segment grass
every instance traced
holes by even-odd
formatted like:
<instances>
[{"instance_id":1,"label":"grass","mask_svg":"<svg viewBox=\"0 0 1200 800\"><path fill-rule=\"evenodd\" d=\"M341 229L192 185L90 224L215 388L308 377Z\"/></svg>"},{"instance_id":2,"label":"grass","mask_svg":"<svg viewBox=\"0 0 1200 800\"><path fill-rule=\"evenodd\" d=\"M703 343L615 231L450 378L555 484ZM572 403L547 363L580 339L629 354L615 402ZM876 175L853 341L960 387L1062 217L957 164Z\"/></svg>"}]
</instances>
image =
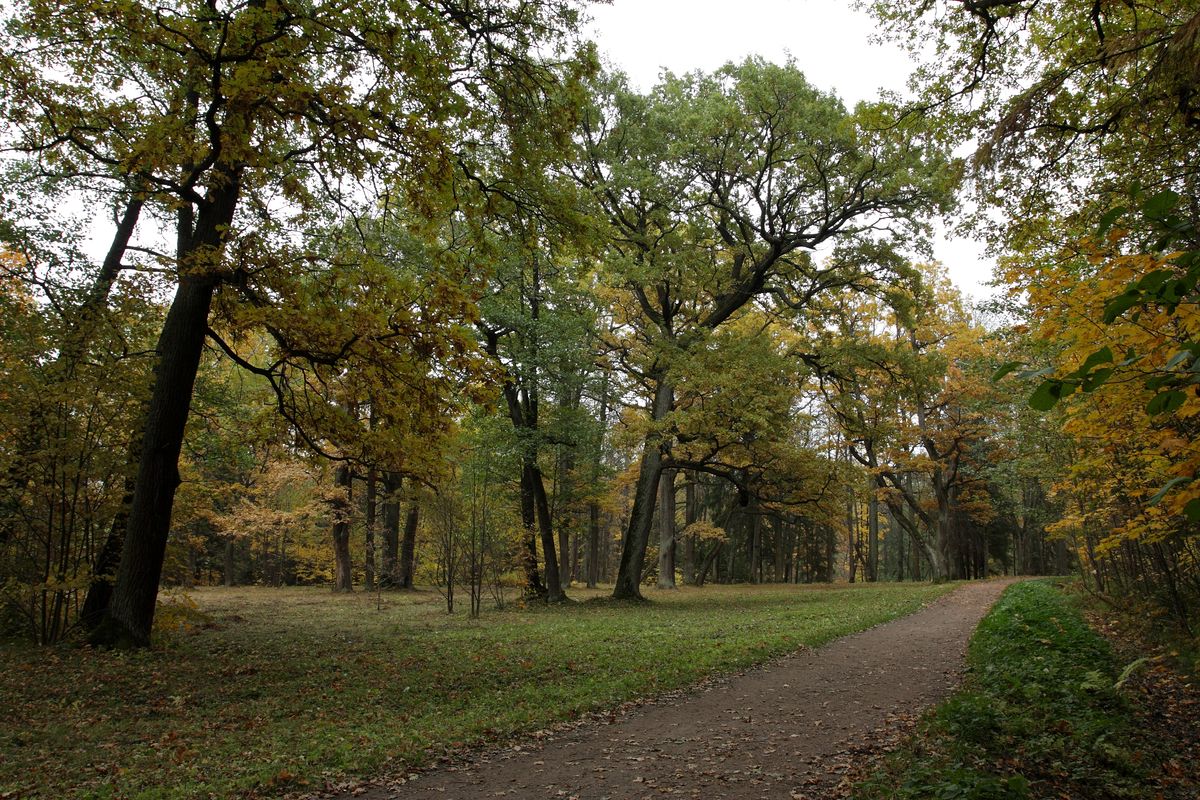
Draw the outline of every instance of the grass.
<instances>
[{"instance_id":1,"label":"grass","mask_svg":"<svg viewBox=\"0 0 1200 800\"><path fill-rule=\"evenodd\" d=\"M1122 676L1106 641L1085 624L1077 602L1046 581L1031 581L1012 585L976 630L968 654L969 673L963 688L926 719L914 740L892 757L881 771L858 788L854 797L866 800L881 798L925 799L1076 798L1085 799L1149 797L1131 709L1116 685Z\"/></svg>"},{"instance_id":2,"label":"grass","mask_svg":"<svg viewBox=\"0 0 1200 800\"><path fill-rule=\"evenodd\" d=\"M127 653L5 644L0 651L0 706L7 716L0 732L0 797L153 798L272 796L341 779L421 766L445 752L538 729L573 716L684 686L716 673L735 671L806 645L811 647L912 611L951 588L947 586L878 584L853 586L708 587L650 594L654 603L633 605L594 600L561 607L491 612L478 621L447 615L437 593L338 596L321 589L202 589L192 593L197 609L177 605L159 614L164 621L194 618L205 623L165 638L150 651Z\"/></svg>"}]
</instances>

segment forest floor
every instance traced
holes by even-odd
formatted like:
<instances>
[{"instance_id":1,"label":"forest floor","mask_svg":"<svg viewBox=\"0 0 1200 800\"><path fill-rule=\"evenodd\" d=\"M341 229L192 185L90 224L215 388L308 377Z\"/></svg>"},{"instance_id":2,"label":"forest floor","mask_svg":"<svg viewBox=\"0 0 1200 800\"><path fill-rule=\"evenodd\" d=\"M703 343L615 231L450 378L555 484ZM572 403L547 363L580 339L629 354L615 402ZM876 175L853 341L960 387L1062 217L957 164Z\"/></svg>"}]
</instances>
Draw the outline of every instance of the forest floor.
<instances>
[{"instance_id":1,"label":"forest floor","mask_svg":"<svg viewBox=\"0 0 1200 800\"><path fill-rule=\"evenodd\" d=\"M835 641L816 650L804 649L743 673L714 679L688 690L615 713L486 752L476 752L426 773L413 772L332 795L363 800L445 798L460 800L491 798L614 800L673 797L720 797L728 800L825 797L842 783L858 753L868 748L873 754L896 746L921 712L949 695L959 683L969 638L1011 579L965 584L918 612Z\"/></svg>"}]
</instances>

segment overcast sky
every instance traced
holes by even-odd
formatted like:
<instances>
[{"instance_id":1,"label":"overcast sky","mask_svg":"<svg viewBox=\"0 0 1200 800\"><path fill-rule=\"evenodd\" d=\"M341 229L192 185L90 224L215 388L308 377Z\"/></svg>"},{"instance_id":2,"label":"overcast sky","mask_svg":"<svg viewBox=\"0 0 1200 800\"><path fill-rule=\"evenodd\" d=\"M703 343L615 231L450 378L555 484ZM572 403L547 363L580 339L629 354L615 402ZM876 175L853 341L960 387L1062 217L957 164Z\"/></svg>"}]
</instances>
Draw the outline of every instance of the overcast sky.
<instances>
[{"instance_id":1,"label":"overcast sky","mask_svg":"<svg viewBox=\"0 0 1200 800\"><path fill-rule=\"evenodd\" d=\"M853 9L848 0L615 0L609 5L591 5L592 22L589 29L605 59L628 74L634 86L643 90L650 88L663 68L678 74L696 69L712 70L729 61L739 61L752 54L782 63L790 55L814 86L835 91L849 105L877 96L880 89L903 91L912 66L905 53L891 45L871 42L875 27L867 13ZM935 244L935 256L945 264L952 278L962 291L979 299L987 296L992 265L975 242L940 237Z\"/></svg>"}]
</instances>

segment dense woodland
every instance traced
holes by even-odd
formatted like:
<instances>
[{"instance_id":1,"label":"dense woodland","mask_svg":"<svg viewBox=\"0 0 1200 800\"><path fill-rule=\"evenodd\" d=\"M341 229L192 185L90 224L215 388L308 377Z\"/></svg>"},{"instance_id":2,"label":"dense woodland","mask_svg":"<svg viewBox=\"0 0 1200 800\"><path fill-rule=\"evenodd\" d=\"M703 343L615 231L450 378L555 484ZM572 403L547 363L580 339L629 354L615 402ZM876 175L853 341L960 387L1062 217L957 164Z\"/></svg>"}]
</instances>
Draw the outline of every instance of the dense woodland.
<instances>
[{"instance_id":1,"label":"dense woodland","mask_svg":"<svg viewBox=\"0 0 1200 800\"><path fill-rule=\"evenodd\" d=\"M708 74L665 75L649 93L638 93L580 37L582 7L567 0L387 0L351 5L314 0L19 2L6 5L0 62L0 626L43 643L80 635L102 644L147 645L160 585L329 583L337 592L438 586L451 610L569 598L572 585L611 584L618 599L685 583L939 580L1079 571L1089 590L1116 606L1146 608L1191 634L1200 593L1198 230L1200 222L1200 4L1192 0L1150 3L1027 0L878 2L879 24L923 59L910 94L847 107L795 68L751 57ZM941 218L994 249L1002 300L973 306L927 254L932 223Z\"/></svg>"}]
</instances>

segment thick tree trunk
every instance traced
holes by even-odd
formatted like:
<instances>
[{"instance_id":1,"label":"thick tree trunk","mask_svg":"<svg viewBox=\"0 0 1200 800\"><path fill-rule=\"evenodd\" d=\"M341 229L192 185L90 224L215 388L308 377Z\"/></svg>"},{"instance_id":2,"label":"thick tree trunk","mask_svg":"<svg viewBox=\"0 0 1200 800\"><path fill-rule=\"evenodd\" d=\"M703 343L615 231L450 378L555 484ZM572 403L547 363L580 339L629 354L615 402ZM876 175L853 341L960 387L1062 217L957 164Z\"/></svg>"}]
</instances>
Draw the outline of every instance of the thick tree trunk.
<instances>
[{"instance_id":1,"label":"thick tree trunk","mask_svg":"<svg viewBox=\"0 0 1200 800\"><path fill-rule=\"evenodd\" d=\"M333 591L338 592L352 592L352 563L349 545L351 522L351 508L352 474L349 466L344 465L337 467L335 484L339 491L330 504L334 518L331 533L335 557L335 577Z\"/></svg>"},{"instance_id":2,"label":"thick tree trunk","mask_svg":"<svg viewBox=\"0 0 1200 800\"><path fill-rule=\"evenodd\" d=\"M548 602L561 602L567 599L560 580L561 575L556 550L552 521L542 475L536 465L530 465L525 468L530 474L531 484L533 488L545 564L546 598Z\"/></svg>"},{"instance_id":3,"label":"thick tree trunk","mask_svg":"<svg viewBox=\"0 0 1200 800\"><path fill-rule=\"evenodd\" d=\"M624 540L613 595L615 599L642 599L639 580L644 566L646 551L653 520L658 484L662 468L662 454L658 442L652 440L645 443L635 485L633 505Z\"/></svg>"},{"instance_id":4,"label":"thick tree trunk","mask_svg":"<svg viewBox=\"0 0 1200 800\"><path fill-rule=\"evenodd\" d=\"M240 198L240 168L218 165L215 169L222 179L218 188L211 188L193 225L189 206L180 211L177 247L179 282L156 346L155 381L146 410L141 440L130 449L138 454L138 465L120 564L106 616L90 637L95 644L124 646L148 646L169 530L175 492L180 482L178 462L204 342L211 303L219 277L219 263L223 242Z\"/></svg>"},{"instance_id":5,"label":"thick tree trunk","mask_svg":"<svg viewBox=\"0 0 1200 800\"><path fill-rule=\"evenodd\" d=\"M601 535L600 524L600 509L598 501L593 498L589 503L589 522L587 546L587 588L595 588L601 578L600 559L601 555L600 540ZM599 484L603 458L603 445L608 413L608 373L605 372L602 379L599 415L599 432L593 455L591 477L593 488Z\"/></svg>"},{"instance_id":6,"label":"thick tree trunk","mask_svg":"<svg viewBox=\"0 0 1200 800\"><path fill-rule=\"evenodd\" d=\"M773 516L771 526L773 533L773 570L772 581L777 582L786 582L786 559L789 549L786 543L785 525L781 516Z\"/></svg>"},{"instance_id":7,"label":"thick tree trunk","mask_svg":"<svg viewBox=\"0 0 1200 800\"><path fill-rule=\"evenodd\" d=\"M718 541L704 559L696 577L696 586L703 586L710 570L717 559L723 547L723 542Z\"/></svg>"},{"instance_id":8,"label":"thick tree trunk","mask_svg":"<svg viewBox=\"0 0 1200 800\"><path fill-rule=\"evenodd\" d=\"M531 470L523 464L521 478L520 504L524 535L523 540L522 564L524 569L526 582L525 591L526 596L532 598L546 598L547 591L541 579L537 551L537 539L538 535L536 518L535 495Z\"/></svg>"},{"instance_id":9,"label":"thick tree trunk","mask_svg":"<svg viewBox=\"0 0 1200 800\"><path fill-rule=\"evenodd\" d=\"M663 471L660 481L660 501L661 505L659 518L660 526L658 572L657 587L661 589L676 589L675 572L675 519L676 511L674 477L676 470L668 469Z\"/></svg>"},{"instance_id":10,"label":"thick tree trunk","mask_svg":"<svg viewBox=\"0 0 1200 800\"><path fill-rule=\"evenodd\" d=\"M419 520L419 507L415 499L410 506L406 519L403 537L401 544L398 568L398 586L403 589L414 589L415 557L415 543Z\"/></svg>"},{"instance_id":11,"label":"thick tree trunk","mask_svg":"<svg viewBox=\"0 0 1200 800\"><path fill-rule=\"evenodd\" d=\"M560 592L571 583L571 555L570 541L574 518L572 503L574 475L577 459L577 445L569 442L561 445L560 456L557 460L556 495L555 509L558 519L558 545L557 549L559 581ZM559 403L560 411L567 419L580 407L582 394L582 383L571 391L563 393Z\"/></svg>"},{"instance_id":12,"label":"thick tree trunk","mask_svg":"<svg viewBox=\"0 0 1200 800\"><path fill-rule=\"evenodd\" d=\"M848 582L852 584L856 582L858 560L860 548L857 542L857 523L856 506L853 491L851 491L846 508L847 536Z\"/></svg>"},{"instance_id":13,"label":"thick tree trunk","mask_svg":"<svg viewBox=\"0 0 1200 800\"><path fill-rule=\"evenodd\" d=\"M92 635L94 643L121 646L148 646L176 488L179 484L178 462L217 277L210 274L183 274L156 347L159 359L141 442L141 456L116 581L105 619Z\"/></svg>"},{"instance_id":14,"label":"thick tree trunk","mask_svg":"<svg viewBox=\"0 0 1200 800\"><path fill-rule=\"evenodd\" d=\"M934 471L933 482L934 493L937 504L936 529L936 543L929 553L935 580L948 580L961 575L961 568L955 568L957 561L954 557L955 534L954 525L954 511L955 501L952 488L944 484L940 469Z\"/></svg>"},{"instance_id":15,"label":"thick tree trunk","mask_svg":"<svg viewBox=\"0 0 1200 800\"><path fill-rule=\"evenodd\" d=\"M641 599L640 578L644 566L646 551L653 522L658 486L663 467L664 443L659 435L650 435L644 444L634 492L634 500L627 529L623 540L621 557L612 597L618 599ZM664 379L657 383L652 411L652 420L659 421L664 420L673 408L673 387Z\"/></svg>"},{"instance_id":16,"label":"thick tree trunk","mask_svg":"<svg viewBox=\"0 0 1200 800\"><path fill-rule=\"evenodd\" d=\"M822 578L822 582L830 582L834 581L836 557L836 535L833 527L830 525L825 529L826 537L825 568Z\"/></svg>"},{"instance_id":17,"label":"thick tree trunk","mask_svg":"<svg viewBox=\"0 0 1200 800\"><path fill-rule=\"evenodd\" d=\"M905 557L907 548L904 547L904 541L902 537L902 531L894 510L888 508L889 530L889 538L894 540L895 544L895 549L897 557L896 562L895 580L900 581L905 581Z\"/></svg>"},{"instance_id":18,"label":"thick tree trunk","mask_svg":"<svg viewBox=\"0 0 1200 800\"><path fill-rule=\"evenodd\" d=\"M128 523L129 511L132 502L135 480L128 476L125 480L125 490L120 507L109 526L109 532L93 566L93 570L84 604L80 613L80 622L85 631L92 631L103 622L111 599Z\"/></svg>"},{"instance_id":19,"label":"thick tree trunk","mask_svg":"<svg viewBox=\"0 0 1200 800\"><path fill-rule=\"evenodd\" d=\"M571 514L564 509L559 515L558 526L558 545L557 549L558 563L559 587L565 587L569 585L571 580L571 573L570 569L571 563L570 555L571 551L571 528L570 524Z\"/></svg>"}]
</instances>

